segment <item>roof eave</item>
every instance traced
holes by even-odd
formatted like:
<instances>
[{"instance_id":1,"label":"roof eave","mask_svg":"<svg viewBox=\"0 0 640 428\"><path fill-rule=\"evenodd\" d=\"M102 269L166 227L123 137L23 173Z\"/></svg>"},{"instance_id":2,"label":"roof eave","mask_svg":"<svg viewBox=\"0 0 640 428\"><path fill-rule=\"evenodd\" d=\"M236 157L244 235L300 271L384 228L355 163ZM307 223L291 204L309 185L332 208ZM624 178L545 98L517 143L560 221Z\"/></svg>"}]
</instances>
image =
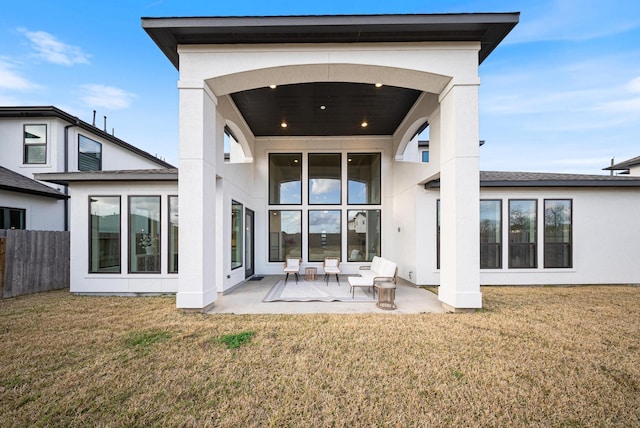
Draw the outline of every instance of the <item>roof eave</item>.
<instances>
[{"instance_id":1,"label":"roof eave","mask_svg":"<svg viewBox=\"0 0 640 428\"><path fill-rule=\"evenodd\" d=\"M483 62L515 26L519 20L519 12L503 13L431 14L382 15L271 16L255 17L214 17L142 18L142 27L175 67L179 70L178 44L234 44L287 43L343 43L368 42L446 41L446 35L459 34L455 41L462 41L459 35L464 33L470 35L466 41L481 41L481 49L479 55L479 63Z\"/></svg>"}]
</instances>

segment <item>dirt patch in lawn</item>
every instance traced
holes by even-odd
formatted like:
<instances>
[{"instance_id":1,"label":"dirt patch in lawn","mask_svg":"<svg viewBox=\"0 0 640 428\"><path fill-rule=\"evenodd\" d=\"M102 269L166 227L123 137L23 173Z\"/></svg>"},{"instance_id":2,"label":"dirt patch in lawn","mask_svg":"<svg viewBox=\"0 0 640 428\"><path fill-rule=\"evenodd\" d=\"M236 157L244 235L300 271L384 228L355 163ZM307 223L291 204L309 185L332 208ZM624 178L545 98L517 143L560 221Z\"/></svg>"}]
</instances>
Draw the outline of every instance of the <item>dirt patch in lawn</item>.
<instances>
[{"instance_id":1,"label":"dirt patch in lawn","mask_svg":"<svg viewBox=\"0 0 640 428\"><path fill-rule=\"evenodd\" d=\"M132 298L72 296L65 290L0 301L0 426L96 426L166 425L195 426L564 426L640 426L640 287L583 287L483 287L484 309L472 314L379 315L218 315L186 314L176 310L174 297Z\"/></svg>"}]
</instances>

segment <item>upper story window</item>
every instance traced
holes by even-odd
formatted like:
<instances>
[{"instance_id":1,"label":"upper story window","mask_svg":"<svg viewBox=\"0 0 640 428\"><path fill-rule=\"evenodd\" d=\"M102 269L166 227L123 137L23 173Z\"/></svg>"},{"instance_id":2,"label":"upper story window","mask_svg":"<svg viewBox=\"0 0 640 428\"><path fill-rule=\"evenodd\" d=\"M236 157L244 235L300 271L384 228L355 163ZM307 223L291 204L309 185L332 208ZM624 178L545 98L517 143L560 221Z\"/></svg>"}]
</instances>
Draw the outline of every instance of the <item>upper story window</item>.
<instances>
[{"instance_id":1,"label":"upper story window","mask_svg":"<svg viewBox=\"0 0 640 428\"><path fill-rule=\"evenodd\" d=\"M429 161L429 151L427 150L423 150L421 153L421 161L424 163L428 163Z\"/></svg>"},{"instance_id":2,"label":"upper story window","mask_svg":"<svg viewBox=\"0 0 640 428\"><path fill-rule=\"evenodd\" d=\"M46 164L47 140L47 125L43 124L29 124L24 126L24 155L23 164Z\"/></svg>"},{"instance_id":3,"label":"upper story window","mask_svg":"<svg viewBox=\"0 0 640 428\"><path fill-rule=\"evenodd\" d=\"M78 141L78 171L101 171L102 148L102 144L79 134Z\"/></svg>"},{"instance_id":4,"label":"upper story window","mask_svg":"<svg viewBox=\"0 0 640 428\"><path fill-rule=\"evenodd\" d=\"M373 205L377 205L381 204L381 157L380 153L369 153L365 154L357 153L348 153L347 163L348 189L348 204L353 205L362 204Z\"/></svg>"},{"instance_id":5,"label":"upper story window","mask_svg":"<svg viewBox=\"0 0 640 428\"><path fill-rule=\"evenodd\" d=\"M302 204L302 155L298 153L289 154L271 153L269 157L269 204L273 205Z\"/></svg>"},{"instance_id":6,"label":"upper story window","mask_svg":"<svg viewBox=\"0 0 640 428\"><path fill-rule=\"evenodd\" d=\"M338 153L322 153L318 154L308 154L308 172L309 178L308 182L309 190L309 204L341 204L341 155Z\"/></svg>"}]
</instances>

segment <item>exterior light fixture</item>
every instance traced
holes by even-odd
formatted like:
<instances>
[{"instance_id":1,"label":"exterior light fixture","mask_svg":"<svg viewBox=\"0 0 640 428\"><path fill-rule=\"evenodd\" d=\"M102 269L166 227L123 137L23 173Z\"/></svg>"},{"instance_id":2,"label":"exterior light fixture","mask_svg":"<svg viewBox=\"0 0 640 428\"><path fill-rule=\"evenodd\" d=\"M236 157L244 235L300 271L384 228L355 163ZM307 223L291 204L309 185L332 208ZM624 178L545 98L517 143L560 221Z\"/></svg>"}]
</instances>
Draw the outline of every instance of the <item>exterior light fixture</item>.
<instances>
[{"instance_id":1,"label":"exterior light fixture","mask_svg":"<svg viewBox=\"0 0 640 428\"><path fill-rule=\"evenodd\" d=\"M287 128L288 124L284 121L279 125L283 128Z\"/></svg>"},{"instance_id":2,"label":"exterior light fixture","mask_svg":"<svg viewBox=\"0 0 640 428\"><path fill-rule=\"evenodd\" d=\"M384 85L381 83L375 83L375 87L378 88L382 87Z\"/></svg>"},{"instance_id":3,"label":"exterior light fixture","mask_svg":"<svg viewBox=\"0 0 640 428\"><path fill-rule=\"evenodd\" d=\"M361 124L361 127L366 128L368 125L369 124L365 121L364 120Z\"/></svg>"},{"instance_id":4,"label":"exterior light fixture","mask_svg":"<svg viewBox=\"0 0 640 428\"><path fill-rule=\"evenodd\" d=\"M274 84L270 84L272 85L269 85L269 88L274 89L278 86Z\"/></svg>"},{"instance_id":5,"label":"exterior light fixture","mask_svg":"<svg viewBox=\"0 0 640 428\"><path fill-rule=\"evenodd\" d=\"M321 105L320 108L321 110L325 110L326 108L326 106L325 105Z\"/></svg>"}]
</instances>

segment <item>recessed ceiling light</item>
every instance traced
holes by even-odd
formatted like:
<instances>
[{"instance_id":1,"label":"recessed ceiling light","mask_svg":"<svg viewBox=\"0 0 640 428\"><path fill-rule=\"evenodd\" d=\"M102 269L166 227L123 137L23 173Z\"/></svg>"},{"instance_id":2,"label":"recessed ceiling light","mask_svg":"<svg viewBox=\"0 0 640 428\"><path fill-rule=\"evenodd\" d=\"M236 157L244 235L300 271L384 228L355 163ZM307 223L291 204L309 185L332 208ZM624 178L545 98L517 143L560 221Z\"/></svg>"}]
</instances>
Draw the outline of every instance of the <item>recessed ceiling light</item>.
<instances>
[{"instance_id":1,"label":"recessed ceiling light","mask_svg":"<svg viewBox=\"0 0 640 428\"><path fill-rule=\"evenodd\" d=\"M325 105L321 105L320 108L321 110L325 110L326 108L326 106Z\"/></svg>"},{"instance_id":2,"label":"recessed ceiling light","mask_svg":"<svg viewBox=\"0 0 640 428\"><path fill-rule=\"evenodd\" d=\"M365 121L364 120L361 124L361 128L362 127L364 128L368 126L368 123Z\"/></svg>"},{"instance_id":3,"label":"recessed ceiling light","mask_svg":"<svg viewBox=\"0 0 640 428\"><path fill-rule=\"evenodd\" d=\"M348 162L352 162L352 158L348 158Z\"/></svg>"},{"instance_id":4,"label":"recessed ceiling light","mask_svg":"<svg viewBox=\"0 0 640 428\"><path fill-rule=\"evenodd\" d=\"M298 159L294 159L294 163L298 163L300 161Z\"/></svg>"},{"instance_id":5,"label":"recessed ceiling light","mask_svg":"<svg viewBox=\"0 0 640 428\"><path fill-rule=\"evenodd\" d=\"M272 85L269 85L269 88L274 89L278 86L274 84L270 84Z\"/></svg>"},{"instance_id":6,"label":"recessed ceiling light","mask_svg":"<svg viewBox=\"0 0 640 428\"><path fill-rule=\"evenodd\" d=\"M375 83L375 87L378 88L382 87L384 85L381 83Z\"/></svg>"},{"instance_id":7,"label":"recessed ceiling light","mask_svg":"<svg viewBox=\"0 0 640 428\"><path fill-rule=\"evenodd\" d=\"M284 121L283 121L280 126L283 128L287 128L288 124Z\"/></svg>"}]
</instances>

